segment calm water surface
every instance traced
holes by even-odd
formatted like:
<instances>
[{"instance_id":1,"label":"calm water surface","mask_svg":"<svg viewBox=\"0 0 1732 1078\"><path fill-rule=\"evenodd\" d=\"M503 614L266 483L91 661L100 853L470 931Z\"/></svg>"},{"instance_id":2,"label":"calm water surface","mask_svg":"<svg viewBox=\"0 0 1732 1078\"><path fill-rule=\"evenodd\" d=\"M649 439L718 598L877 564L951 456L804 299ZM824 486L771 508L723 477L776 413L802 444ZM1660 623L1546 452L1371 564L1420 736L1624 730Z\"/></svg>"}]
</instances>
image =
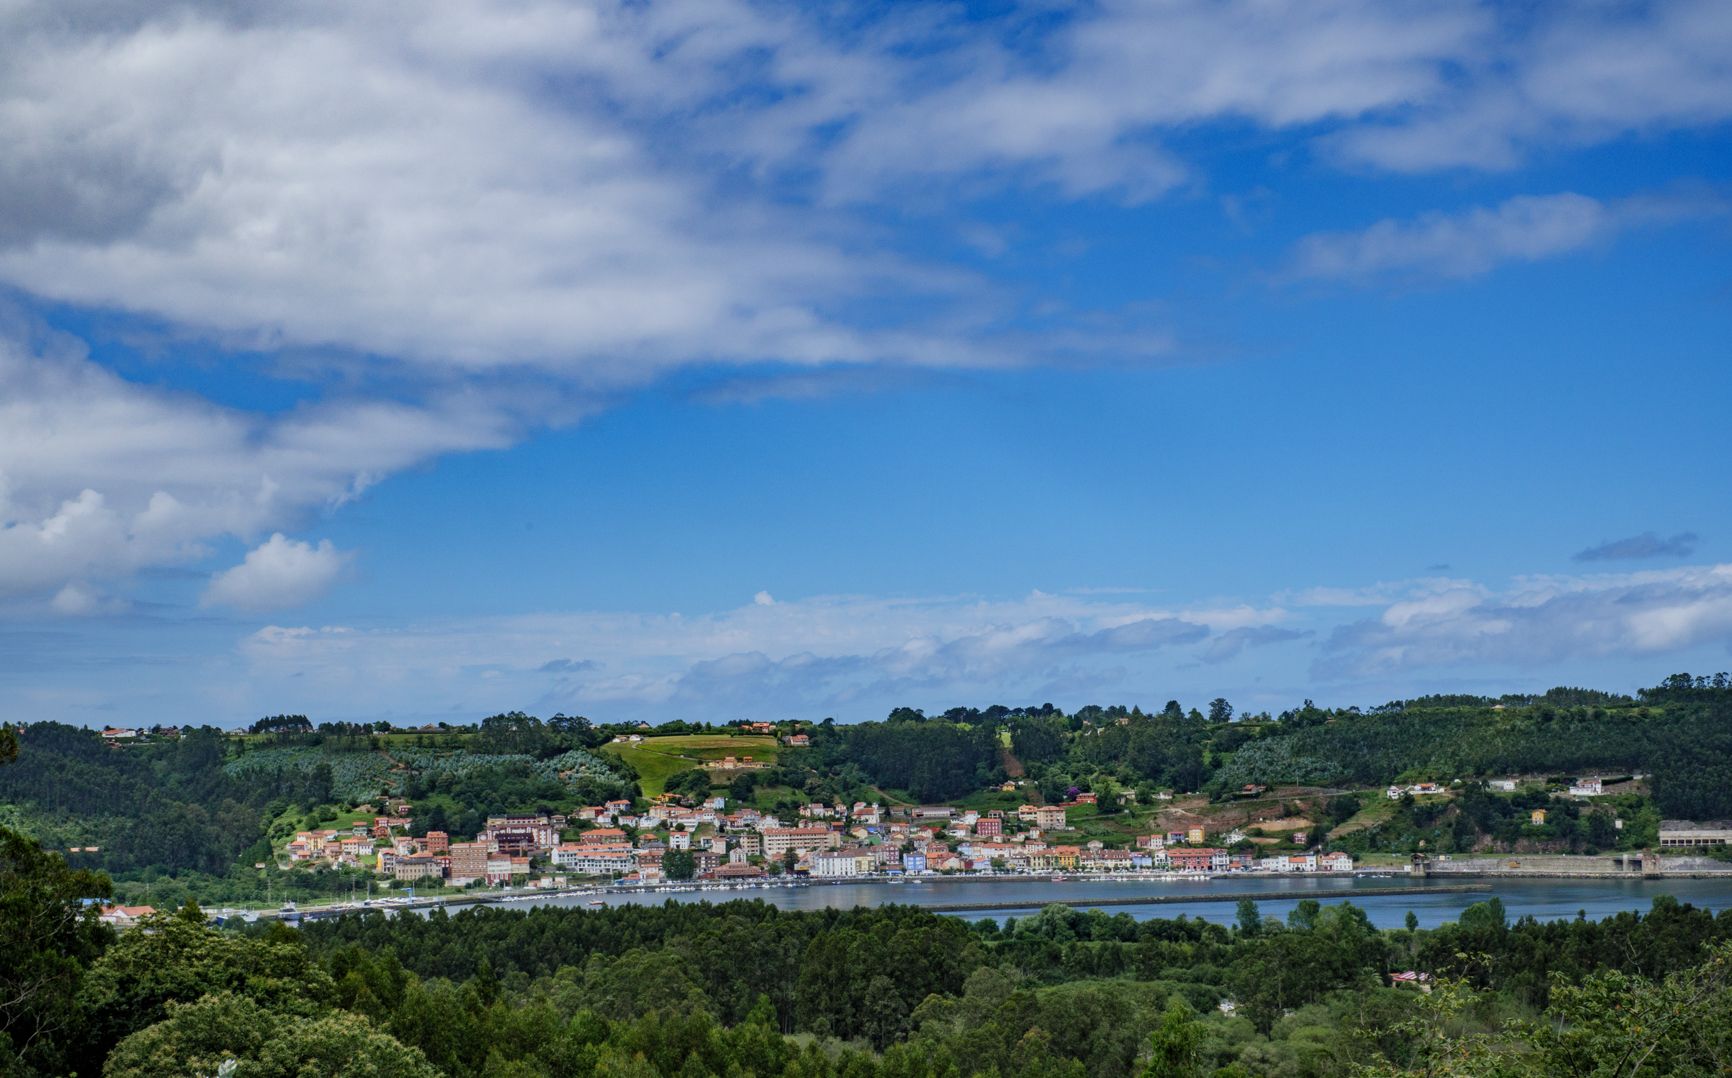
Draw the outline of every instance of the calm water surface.
<instances>
[{"instance_id":1,"label":"calm water surface","mask_svg":"<svg viewBox=\"0 0 1732 1078\"><path fill-rule=\"evenodd\" d=\"M1497 895L1512 920L1526 915L1543 920L1573 918L1583 912L1592 920L1629 910L1646 911L1656 896L1670 895L1685 903L1716 911L1732 908L1732 878L1662 880L1492 879L1490 892L1352 896L1356 890L1406 886L1407 880L1400 878L1228 879L1207 883L1089 880L938 880L899 884L867 883L697 891L622 893L536 900L506 904L520 908L533 905L586 906L598 899L608 906L658 904L668 901L722 901L757 898L789 911L897 904L924 906L990 902L1003 907L957 914L968 919L1028 916L1051 902L1087 909L1092 901L1138 897L1255 893L1263 916L1284 918L1302 898L1330 902L1352 899L1378 927L1400 927L1411 910L1425 928L1456 920L1467 906ZM1183 901L1102 906L1110 914L1125 913L1139 920L1188 916L1228 924L1237 916L1233 902ZM1433 885L1470 881L1434 879Z\"/></svg>"}]
</instances>

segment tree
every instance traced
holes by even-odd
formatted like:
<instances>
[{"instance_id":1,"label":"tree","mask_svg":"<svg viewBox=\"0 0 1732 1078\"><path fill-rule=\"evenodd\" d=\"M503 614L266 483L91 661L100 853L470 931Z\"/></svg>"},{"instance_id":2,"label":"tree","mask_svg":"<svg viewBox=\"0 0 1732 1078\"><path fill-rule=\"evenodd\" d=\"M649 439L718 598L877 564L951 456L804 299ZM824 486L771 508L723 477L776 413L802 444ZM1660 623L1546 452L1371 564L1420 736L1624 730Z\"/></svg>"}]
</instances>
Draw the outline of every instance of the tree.
<instances>
[{"instance_id":1,"label":"tree","mask_svg":"<svg viewBox=\"0 0 1732 1078\"><path fill-rule=\"evenodd\" d=\"M305 715L276 715L261 718L249 726L249 732L256 734L295 735L313 733L313 724Z\"/></svg>"},{"instance_id":2,"label":"tree","mask_svg":"<svg viewBox=\"0 0 1732 1078\"><path fill-rule=\"evenodd\" d=\"M1576 985L1559 978L1553 989L1553 1002L1544 1022L1527 1025L1525 1035L1538 1050L1532 1074L1671 1075L1721 1073L1732 1056L1732 942L1715 944L1703 963L1656 982L1614 971L1604 971Z\"/></svg>"},{"instance_id":3,"label":"tree","mask_svg":"<svg viewBox=\"0 0 1732 1078\"><path fill-rule=\"evenodd\" d=\"M1262 930L1262 918L1258 907L1254 899L1246 898L1240 900L1237 906L1237 925L1242 934L1249 936L1257 936Z\"/></svg>"},{"instance_id":4,"label":"tree","mask_svg":"<svg viewBox=\"0 0 1732 1078\"><path fill-rule=\"evenodd\" d=\"M36 842L10 830L0 829L0 1072L5 1072L5 1048L8 1038L16 1055L47 1073L63 1072L57 1041L76 1021L75 996L79 980L88 964L96 959L113 934L97 920L95 907L82 906L80 899L110 894L107 876L69 868L61 857L45 852Z\"/></svg>"},{"instance_id":5,"label":"tree","mask_svg":"<svg viewBox=\"0 0 1732 1078\"><path fill-rule=\"evenodd\" d=\"M740 803L750 803L758 786L758 777L752 772L744 772L733 779L729 786L728 795L730 800Z\"/></svg>"},{"instance_id":6,"label":"tree","mask_svg":"<svg viewBox=\"0 0 1732 1078\"><path fill-rule=\"evenodd\" d=\"M1325 814L1330 824L1337 826L1345 822L1360 811L1362 804L1359 794L1345 793L1329 798L1325 803Z\"/></svg>"},{"instance_id":7,"label":"tree","mask_svg":"<svg viewBox=\"0 0 1732 1078\"><path fill-rule=\"evenodd\" d=\"M1091 781L1092 792L1096 794L1100 815L1112 815L1121 811L1120 799L1124 791L1122 786L1110 777L1102 776Z\"/></svg>"},{"instance_id":8,"label":"tree","mask_svg":"<svg viewBox=\"0 0 1732 1078\"><path fill-rule=\"evenodd\" d=\"M478 741L484 751L501 754L519 754L538 755L550 745L549 732L539 718L517 711L487 717L481 721Z\"/></svg>"},{"instance_id":9,"label":"tree","mask_svg":"<svg viewBox=\"0 0 1732 1078\"><path fill-rule=\"evenodd\" d=\"M668 880L691 880L695 874L695 858L689 850L670 850L663 855L662 870Z\"/></svg>"},{"instance_id":10,"label":"tree","mask_svg":"<svg viewBox=\"0 0 1732 1078\"><path fill-rule=\"evenodd\" d=\"M90 968L79 991L79 1005L90 1017L94 1043L102 1048L167 1017L169 1003L190 1003L212 993L233 993L273 1011L310 1017L329 1007L336 994L329 974L311 960L297 931L277 923L259 937L243 937L208 926L195 908L155 918L147 931L128 931Z\"/></svg>"},{"instance_id":11,"label":"tree","mask_svg":"<svg viewBox=\"0 0 1732 1078\"><path fill-rule=\"evenodd\" d=\"M628 1019L655 1012L671 1015L711 1010L711 1005L702 989L699 975L688 959L674 951L634 949L610 962L592 961L585 975L584 986L588 1004L603 1015L618 1019Z\"/></svg>"},{"instance_id":12,"label":"tree","mask_svg":"<svg viewBox=\"0 0 1732 1078\"><path fill-rule=\"evenodd\" d=\"M311 1019L273 1012L244 997L222 994L171 1007L167 1019L130 1036L114 1050L103 1072L109 1078L175 1078L231 1073L249 1078L438 1078L438 1072L417 1049L407 1047L357 1014L332 1011Z\"/></svg>"},{"instance_id":13,"label":"tree","mask_svg":"<svg viewBox=\"0 0 1732 1078\"><path fill-rule=\"evenodd\" d=\"M1198 1073L1198 1051L1204 1028L1196 1021L1195 1014L1182 997L1175 994L1170 998L1161 1020L1150 1039L1151 1059L1143 1074L1145 1078L1185 1078Z\"/></svg>"},{"instance_id":14,"label":"tree","mask_svg":"<svg viewBox=\"0 0 1732 1078\"><path fill-rule=\"evenodd\" d=\"M1218 697L1210 702L1207 718L1211 723L1225 723L1232 719L1234 712L1232 705L1224 698Z\"/></svg>"},{"instance_id":15,"label":"tree","mask_svg":"<svg viewBox=\"0 0 1732 1078\"><path fill-rule=\"evenodd\" d=\"M694 768L676 773L666 782L665 791L693 802L701 801L709 796L711 788L709 771L699 768Z\"/></svg>"},{"instance_id":16,"label":"tree","mask_svg":"<svg viewBox=\"0 0 1732 1078\"><path fill-rule=\"evenodd\" d=\"M589 747L597 743L597 738L592 721L583 716L568 716L560 712L547 721L546 726L549 731L561 739L564 744L574 747Z\"/></svg>"}]
</instances>

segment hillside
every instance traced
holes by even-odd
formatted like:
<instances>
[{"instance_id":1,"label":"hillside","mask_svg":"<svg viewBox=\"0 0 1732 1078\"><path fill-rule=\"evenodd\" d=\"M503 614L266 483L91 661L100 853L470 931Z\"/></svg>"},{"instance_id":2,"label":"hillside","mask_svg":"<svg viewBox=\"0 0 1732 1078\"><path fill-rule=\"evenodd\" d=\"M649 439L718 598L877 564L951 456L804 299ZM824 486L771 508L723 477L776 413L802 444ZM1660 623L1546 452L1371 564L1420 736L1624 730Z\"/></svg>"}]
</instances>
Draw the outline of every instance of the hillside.
<instances>
[{"instance_id":1,"label":"hillside","mask_svg":"<svg viewBox=\"0 0 1732 1078\"><path fill-rule=\"evenodd\" d=\"M774 765L780 748L776 738L769 736L699 734L644 737L636 741L627 740L634 735L622 735L602 746L600 752L624 761L636 774L644 796L657 796L665 790L669 779L680 773L707 767L713 784L723 783L756 764ZM730 757L741 763L743 767L732 769L717 766Z\"/></svg>"},{"instance_id":2,"label":"hillside","mask_svg":"<svg viewBox=\"0 0 1732 1078\"><path fill-rule=\"evenodd\" d=\"M0 770L0 819L109 874L129 893L186 893L208 901L327 892L356 886L344 873L277 873L270 852L294 832L352 824L357 808L400 798L414 803L413 831L473 835L489 814L576 812L581 806L674 793L691 803L716 795L791 820L810 802L902 806L945 801L985 812L1014 812L1021 804L1068 804L1074 839L1123 848L1143 834L1198 830L1243 852L1282 852L1325 841L1359 855L1467 851L1581 852L1651 844L1660 818L1732 818L1732 693L1724 680L1678 676L1633 698L1562 688L1539 696L1419 698L1364 710L1303 706L1275 715L1237 716L1216 700L1217 722L1173 702L1153 713L1130 707L954 709L936 717L901 708L880 723L778 723L772 735L725 727L682 726L654 731L508 713L469 727L393 733L276 716L244 734L199 727L112 745L95 732L47 723L20 727L21 758ZM1626 779L1592 800L1560 796L1571 780L1584 774ZM1436 796L1389 800L1386 785L1439 783ZM800 733L810 747L788 748L778 739ZM1507 791L1487 788L1491 778L1508 779Z\"/></svg>"}]
</instances>

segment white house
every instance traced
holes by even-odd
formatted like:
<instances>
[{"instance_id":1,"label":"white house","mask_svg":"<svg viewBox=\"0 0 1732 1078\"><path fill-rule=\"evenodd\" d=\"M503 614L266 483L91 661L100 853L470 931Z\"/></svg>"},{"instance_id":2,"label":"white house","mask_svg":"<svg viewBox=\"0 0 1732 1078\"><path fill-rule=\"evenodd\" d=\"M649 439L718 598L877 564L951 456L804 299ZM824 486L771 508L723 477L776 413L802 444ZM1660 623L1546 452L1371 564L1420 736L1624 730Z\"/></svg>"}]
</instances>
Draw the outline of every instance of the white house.
<instances>
[{"instance_id":1,"label":"white house","mask_svg":"<svg viewBox=\"0 0 1732 1078\"><path fill-rule=\"evenodd\" d=\"M810 860L810 874L815 877L835 878L868 875L874 870L874 858L871 850L855 847L831 850L824 849L813 851Z\"/></svg>"},{"instance_id":2,"label":"white house","mask_svg":"<svg viewBox=\"0 0 1732 1078\"><path fill-rule=\"evenodd\" d=\"M130 928L143 919L157 912L151 906L135 906L111 905L100 908L99 921L117 928Z\"/></svg>"},{"instance_id":3,"label":"white house","mask_svg":"<svg viewBox=\"0 0 1732 1078\"><path fill-rule=\"evenodd\" d=\"M594 845L574 843L562 843L553 851L552 860L555 866L583 873L602 875L629 871L636 867L635 851L625 845Z\"/></svg>"}]
</instances>

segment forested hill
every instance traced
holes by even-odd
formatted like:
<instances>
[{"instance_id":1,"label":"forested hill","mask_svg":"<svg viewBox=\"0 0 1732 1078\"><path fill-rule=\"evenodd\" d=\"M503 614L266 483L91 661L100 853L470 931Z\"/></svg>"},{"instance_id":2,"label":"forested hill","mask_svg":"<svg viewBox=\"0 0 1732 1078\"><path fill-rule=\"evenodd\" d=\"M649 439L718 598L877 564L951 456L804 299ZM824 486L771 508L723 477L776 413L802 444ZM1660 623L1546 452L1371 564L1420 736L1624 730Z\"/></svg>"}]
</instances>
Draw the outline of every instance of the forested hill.
<instances>
[{"instance_id":1,"label":"forested hill","mask_svg":"<svg viewBox=\"0 0 1732 1078\"><path fill-rule=\"evenodd\" d=\"M32 724L7 732L22 752L0 769L0 825L26 832L52 848L78 851L74 863L108 872L122 883L169 875L193 884L193 892L209 902L250 897L264 885L255 864L275 865L271 846L298 828L357 805L404 797L427 807L417 820L418 834L432 828L472 834L491 812L556 811L634 793L632 775L586 749L607 736L583 727L562 729L510 713L431 735L392 735L333 725L323 731L270 718L259 723L267 732L246 734L199 726L125 745L108 744L97 732L54 723ZM306 895L318 884L348 888L348 880L270 870L279 895Z\"/></svg>"},{"instance_id":2,"label":"forested hill","mask_svg":"<svg viewBox=\"0 0 1732 1078\"><path fill-rule=\"evenodd\" d=\"M1142 827L1153 827L1166 794L1235 798L1247 785L1306 789L1302 805L1285 793L1289 831L1344 822L1392 782L1452 782L1503 776L1540 776L1540 787L1577 775L1646 776L1595 805L1507 798L1459 803L1474 827L1425 815L1356 827L1355 851L1402 852L1451 828L1458 849L1514 847L1572 852L1610 846L1603 831L1635 822L1616 837L1619 849L1650 841L1658 818L1732 819L1732 691L1727 678L1677 675L1632 697L1571 687L1531 696L1432 696L1360 708L1321 708L1307 702L1278 714L1237 714L1225 698L1188 708L1173 700L1152 712L1133 706L956 708L935 716L902 707L882 721L848 724L793 719L748 729L676 723L649 729L510 713L430 732L313 724L298 715L266 718L245 734L203 727L111 745L95 732L46 722L17 728L21 758L0 770L0 821L60 849L78 848L79 865L108 871L130 894L166 873L184 893L155 884L154 897L186 893L214 903L255 897L261 888L289 898L356 886L345 874L277 873L270 853L298 829L325 825L362 805L399 797L414 802L414 833L474 834L489 813L568 812L609 799L670 791L690 802L716 795L791 819L811 801L960 802L982 810L1071 801L1081 790L1094 793L1104 825L1086 834L1122 846ZM1546 830L1512 831L1506 824L1548 804L1555 810ZM751 770L726 771L704 766L734 752L759 756ZM656 751L684 737L684 751Z\"/></svg>"},{"instance_id":3,"label":"forested hill","mask_svg":"<svg viewBox=\"0 0 1732 1078\"><path fill-rule=\"evenodd\" d=\"M1464 780L1511 774L1646 773L1659 810L1667 816L1696 819L1732 816L1732 688L1725 673L1703 678L1683 674L1632 697L1586 689L1561 688L1539 695L1421 697L1364 710L1319 708L1309 702L1276 715L1235 716L1228 700L1215 699L1206 713L1173 701L1155 713L1132 707L1086 707L1067 714L1051 706L953 710L931 717L910 708L899 709L881 723L818 725L809 757L814 766L843 782L852 777L926 801L949 800L1005 779L1017 768L1050 800L1062 800L1069 790L1134 791L1144 798L1161 790L1231 793L1248 784L1365 787L1405 780Z\"/></svg>"}]
</instances>

